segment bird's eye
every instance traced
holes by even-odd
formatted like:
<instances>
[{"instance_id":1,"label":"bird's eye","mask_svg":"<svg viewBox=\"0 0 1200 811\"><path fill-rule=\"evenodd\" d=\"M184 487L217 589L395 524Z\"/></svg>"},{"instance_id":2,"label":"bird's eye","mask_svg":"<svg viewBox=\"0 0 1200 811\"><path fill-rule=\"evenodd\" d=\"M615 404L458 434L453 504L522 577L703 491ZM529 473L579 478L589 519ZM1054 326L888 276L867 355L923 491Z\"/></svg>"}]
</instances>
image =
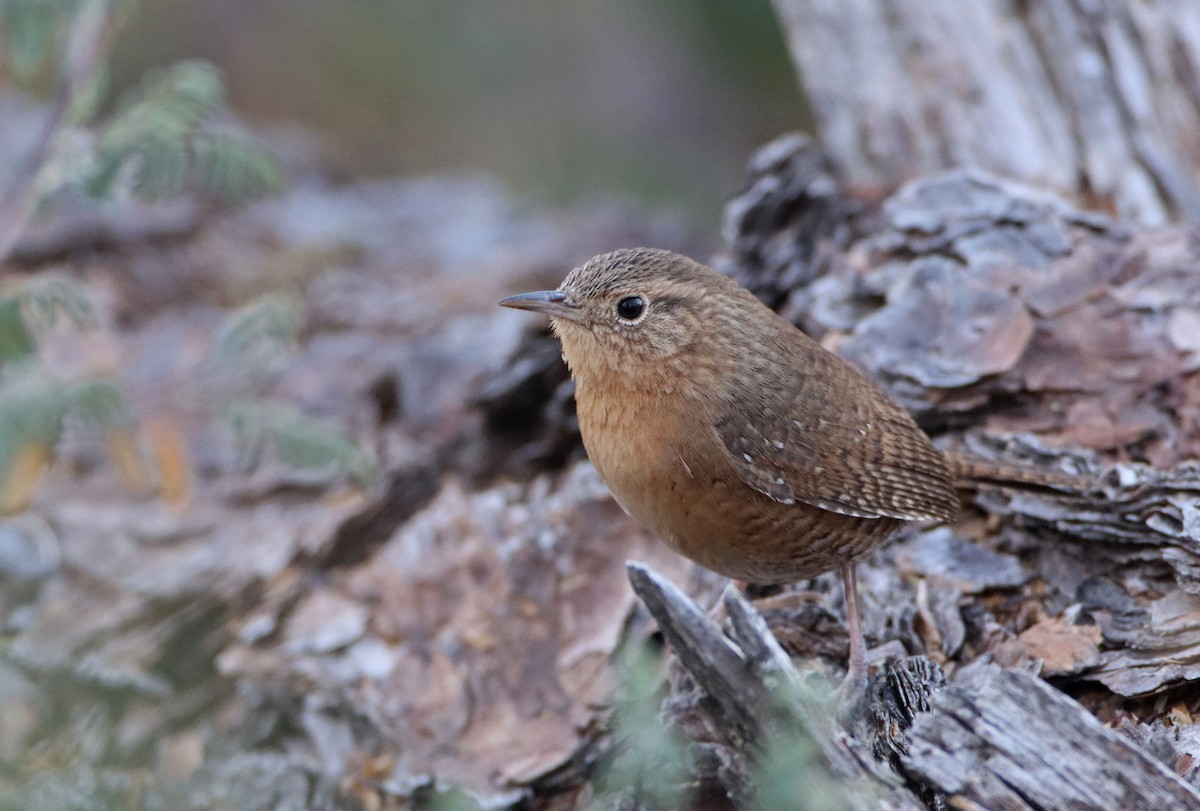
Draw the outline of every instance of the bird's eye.
<instances>
[{"instance_id":1,"label":"bird's eye","mask_svg":"<svg viewBox=\"0 0 1200 811\"><path fill-rule=\"evenodd\" d=\"M616 312L619 317L626 321L633 321L639 318L645 310L645 301L639 296L628 296L619 300L616 306Z\"/></svg>"}]
</instances>

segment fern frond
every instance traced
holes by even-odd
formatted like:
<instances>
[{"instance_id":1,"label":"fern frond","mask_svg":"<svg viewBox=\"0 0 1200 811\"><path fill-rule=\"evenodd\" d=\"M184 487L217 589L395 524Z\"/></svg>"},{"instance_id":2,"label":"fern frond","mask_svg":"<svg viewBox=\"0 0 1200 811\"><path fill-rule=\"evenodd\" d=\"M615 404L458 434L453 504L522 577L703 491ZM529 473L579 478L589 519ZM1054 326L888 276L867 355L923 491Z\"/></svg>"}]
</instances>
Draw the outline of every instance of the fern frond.
<instances>
[{"instance_id":1,"label":"fern frond","mask_svg":"<svg viewBox=\"0 0 1200 811\"><path fill-rule=\"evenodd\" d=\"M179 195L187 188L190 172L189 155L185 144L152 138L130 149L126 156L133 168L130 188L139 199L150 201L161 200Z\"/></svg>"},{"instance_id":2,"label":"fern frond","mask_svg":"<svg viewBox=\"0 0 1200 811\"><path fill-rule=\"evenodd\" d=\"M296 297L272 292L260 297L230 313L215 334L209 359L211 363L224 367L234 366L245 372L256 374L269 373L295 352L302 324L300 302Z\"/></svg>"},{"instance_id":3,"label":"fern frond","mask_svg":"<svg viewBox=\"0 0 1200 811\"><path fill-rule=\"evenodd\" d=\"M191 191L211 199L236 205L276 191L284 182L283 166L264 146L247 137L220 131L208 121L221 108L225 93L220 71L206 62L190 61L151 75L100 131L93 170L85 180L85 189L95 197L108 198L128 169L132 193L145 200L158 200Z\"/></svg>"},{"instance_id":4,"label":"fern frond","mask_svg":"<svg viewBox=\"0 0 1200 811\"><path fill-rule=\"evenodd\" d=\"M143 80L138 90L125 98L114 115L100 131L100 149L119 151L135 147L149 140L178 142L196 130L205 118L224 101L224 84L219 69L210 63L198 60L190 60L149 72Z\"/></svg>"},{"instance_id":5,"label":"fern frond","mask_svg":"<svg viewBox=\"0 0 1200 811\"><path fill-rule=\"evenodd\" d=\"M278 159L260 144L249 138L217 132L198 133L190 142L191 172L192 181L196 188L207 197L234 204L255 200L275 192L283 186L286 176L284 168Z\"/></svg>"},{"instance_id":6,"label":"fern frond","mask_svg":"<svg viewBox=\"0 0 1200 811\"><path fill-rule=\"evenodd\" d=\"M27 326L36 334L52 327L62 319L78 328L91 328L96 326L96 314L85 288L77 282L65 276L48 273L31 277L22 283L17 291Z\"/></svg>"},{"instance_id":7,"label":"fern frond","mask_svg":"<svg viewBox=\"0 0 1200 811\"><path fill-rule=\"evenodd\" d=\"M79 327L95 326L95 313L83 287L69 278L53 274L32 277L0 289L0 365L28 359L36 353L37 335L51 328L62 318Z\"/></svg>"},{"instance_id":8,"label":"fern frond","mask_svg":"<svg viewBox=\"0 0 1200 811\"><path fill-rule=\"evenodd\" d=\"M68 421L76 421L83 426L104 429L129 421L129 414L122 394L115 384L106 380L60 382L32 372L0 386L0 503L0 513L23 507L41 473L53 455Z\"/></svg>"},{"instance_id":9,"label":"fern frond","mask_svg":"<svg viewBox=\"0 0 1200 811\"><path fill-rule=\"evenodd\" d=\"M123 391L113 382L106 379L77 380L60 384L58 388L62 402L64 417L88 427L104 429L131 422L131 416Z\"/></svg>"},{"instance_id":10,"label":"fern frond","mask_svg":"<svg viewBox=\"0 0 1200 811\"><path fill-rule=\"evenodd\" d=\"M154 199L176 194L184 188L188 179L190 162L187 155L187 141L210 113L220 106L224 97L223 81L216 67L202 61L187 61L149 73L137 91L127 95L116 112L98 131L94 168L84 180L84 188L96 198L109 198L125 166L133 166L133 189L139 196Z\"/></svg>"},{"instance_id":11,"label":"fern frond","mask_svg":"<svg viewBox=\"0 0 1200 811\"><path fill-rule=\"evenodd\" d=\"M340 476L348 476L362 487L370 489L377 486L381 475L378 462L373 454L362 449L343 433L284 404L268 401L250 401L233 404L223 416L232 431L237 450L244 466L252 466L270 451L279 463L305 481L314 484L324 484Z\"/></svg>"}]
</instances>

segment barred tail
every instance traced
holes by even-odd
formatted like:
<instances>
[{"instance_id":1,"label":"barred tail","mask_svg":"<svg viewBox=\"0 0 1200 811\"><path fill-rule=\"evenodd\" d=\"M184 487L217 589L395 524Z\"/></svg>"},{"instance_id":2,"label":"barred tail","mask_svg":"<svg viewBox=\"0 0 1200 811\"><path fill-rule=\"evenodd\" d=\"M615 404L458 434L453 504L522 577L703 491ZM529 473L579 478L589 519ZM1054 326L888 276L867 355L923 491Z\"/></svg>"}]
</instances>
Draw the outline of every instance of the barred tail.
<instances>
[{"instance_id":1,"label":"barred tail","mask_svg":"<svg viewBox=\"0 0 1200 811\"><path fill-rule=\"evenodd\" d=\"M975 489L981 486L1028 488L1079 492L1094 489L1098 484L1093 479L1043 467L1038 467L988 460L978 456L960 451L948 451L946 455L952 476L960 488Z\"/></svg>"}]
</instances>

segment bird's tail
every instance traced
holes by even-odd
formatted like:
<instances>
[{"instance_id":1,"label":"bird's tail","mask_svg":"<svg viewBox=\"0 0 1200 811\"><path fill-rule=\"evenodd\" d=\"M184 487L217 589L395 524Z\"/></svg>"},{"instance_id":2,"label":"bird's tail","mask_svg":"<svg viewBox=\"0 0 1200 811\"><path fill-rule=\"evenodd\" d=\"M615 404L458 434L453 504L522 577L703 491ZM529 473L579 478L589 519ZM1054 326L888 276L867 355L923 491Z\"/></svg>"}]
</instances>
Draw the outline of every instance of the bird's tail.
<instances>
[{"instance_id":1,"label":"bird's tail","mask_svg":"<svg viewBox=\"0 0 1200 811\"><path fill-rule=\"evenodd\" d=\"M973 490L982 486L991 487L1081 492L1093 489L1099 484L1093 479L1049 468L988 460L970 453L954 450L946 454L952 475L958 487Z\"/></svg>"}]
</instances>

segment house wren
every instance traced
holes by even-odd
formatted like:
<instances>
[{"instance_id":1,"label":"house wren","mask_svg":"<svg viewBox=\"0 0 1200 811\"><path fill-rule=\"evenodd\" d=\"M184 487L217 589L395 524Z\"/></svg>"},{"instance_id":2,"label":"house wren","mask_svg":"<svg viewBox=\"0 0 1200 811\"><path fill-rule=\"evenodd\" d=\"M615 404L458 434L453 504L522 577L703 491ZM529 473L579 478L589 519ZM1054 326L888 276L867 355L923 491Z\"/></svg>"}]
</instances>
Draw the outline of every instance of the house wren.
<instances>
[{"instance_id":1,"label":"house wren","mask_svg":"<svg viewBox=\"0 0 1200 811\"><path fill-rule=\"evenodd\" d=\"M865 676L865 650L857 611L856 561L881 544L906 521L953 518L960 508L949 464L905 410L853 365L829 352L768 308L733 280L683 256L663 250L635 249L602 254L571 272L558 289L504 298L500 305L549 315L576 385L577 411L583 442L593 463L622 509L679 552L715 572L749 582L784 583L838 569L842 571L850 637L849 681Z\"/></svg>"}]
</instances>

